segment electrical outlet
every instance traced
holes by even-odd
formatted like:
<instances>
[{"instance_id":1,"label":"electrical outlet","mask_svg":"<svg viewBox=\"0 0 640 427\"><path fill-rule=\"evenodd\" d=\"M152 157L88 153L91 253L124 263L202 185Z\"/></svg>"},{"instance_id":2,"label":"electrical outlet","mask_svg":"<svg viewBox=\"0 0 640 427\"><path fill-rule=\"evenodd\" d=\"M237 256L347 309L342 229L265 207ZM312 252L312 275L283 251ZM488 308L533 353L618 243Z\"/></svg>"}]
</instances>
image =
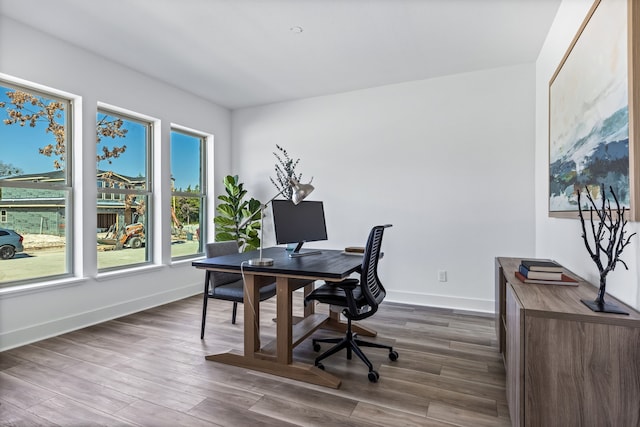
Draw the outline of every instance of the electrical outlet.
<instances>
[{"instance_id":1,"label":"electrical outlet","mask_svg":"<svg viewBox=\"0 0 640 427\"><path fill-rule=\"evenodd\" d=\"M438 281L443 282L447 282L447 271L445 270L439 270L438 273Z\"/></svg>"}]
</instances>

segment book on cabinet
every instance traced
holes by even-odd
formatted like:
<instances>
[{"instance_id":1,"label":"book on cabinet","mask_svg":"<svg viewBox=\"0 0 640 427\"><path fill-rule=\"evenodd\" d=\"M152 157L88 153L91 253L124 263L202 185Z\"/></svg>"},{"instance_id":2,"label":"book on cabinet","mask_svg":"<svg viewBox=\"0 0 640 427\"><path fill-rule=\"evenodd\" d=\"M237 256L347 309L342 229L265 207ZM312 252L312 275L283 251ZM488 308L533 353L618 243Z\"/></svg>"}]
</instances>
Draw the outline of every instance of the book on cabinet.
<instances>
[{"instance_id":1,"label":"book on cabinet","mask_svg":"<svg viewBox=\"0 0 640 427\"><path fill-rule=\"evenodd\" d=\"M524 260L524 258L521 262L521 266L522 265L530 271L553 272L557 272L561 273L564 272L564 268L559 264L553 261L539 260Z\"/></svg>"},{"instance_id":2,"label":"book on cabinet","mask_svg":"<svg viewBox=\"0 0 640 427\"><path fill-rule=\"evenodd\" d=\"M518 271L515 272L515 277L523 283L532 284L557 285L561 285L576 286L578 285L578 281L565 274L561 274L561 280L552 280L536 279L528 278L523 275Z\"/></svg>"}]
</instances>

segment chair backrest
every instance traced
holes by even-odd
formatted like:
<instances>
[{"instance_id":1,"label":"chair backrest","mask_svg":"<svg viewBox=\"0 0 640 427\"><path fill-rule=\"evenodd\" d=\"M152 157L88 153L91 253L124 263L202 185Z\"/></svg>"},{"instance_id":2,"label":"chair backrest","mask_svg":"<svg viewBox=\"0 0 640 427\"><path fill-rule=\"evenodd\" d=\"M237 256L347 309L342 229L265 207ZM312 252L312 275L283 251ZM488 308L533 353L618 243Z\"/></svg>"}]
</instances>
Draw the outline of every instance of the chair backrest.
<instances>
[{"instance_id":1,"label":"chair backrest","mask_svg":"<svg viewBox=\"0 0 640 427\"><path fill-rule=\"evenodd\" d=\"M376 311L378 306L386 296L386 292L382 284L379 279L377 272L377 267L381 252L381 248L384 229L393 226L390 224L374 226L370 232L365 249L361 270L361 277L360 282L361 290L372 312Z\"/></svg>"},{"instance_id":2,"label":"chair backrest","mask_svg":"<svg viewBox=\"0 0 640 427\"><path fill-rule=\"evenodd\" d=\"M238 253L238 245L236 241L226 241L222 242L206 243L205 251L206 257L209 258L237 253ZM211 286L215 287L238 281L242 279L242 275L236 273L214 272L210 272Z\"/></svg>"}]
</instances>

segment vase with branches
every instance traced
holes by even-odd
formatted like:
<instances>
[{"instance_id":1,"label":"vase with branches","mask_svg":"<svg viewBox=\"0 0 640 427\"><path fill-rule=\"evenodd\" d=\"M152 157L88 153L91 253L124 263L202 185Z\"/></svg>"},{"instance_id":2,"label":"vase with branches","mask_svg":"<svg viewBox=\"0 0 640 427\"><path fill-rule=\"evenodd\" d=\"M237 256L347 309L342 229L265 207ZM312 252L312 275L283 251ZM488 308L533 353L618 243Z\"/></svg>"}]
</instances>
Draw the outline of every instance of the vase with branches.
<instances>
[{"instance_id":1,"label":"vase with branches","mask_svg":"<svg viewBox=\"0 0 640 427\"><path fill-rule=\"evenodd\" d=\"M619 262L628 270L628 266L620 257L625 247L629 245L635 233L628 235L625 229L627 222L624 217L626 210L625 206L621 207L613 188L609 187L610 194L615 203L615 209L612 208L610 200L606 197L604 183L600 188L602 202L600 207L598 208L588 188L586 188L586 194L589 218L589 229L591 240L587 236L587 225L584 215L586 208L582 206L580 189L577 193L577 199L582 231L582 235L587 251L599 270L599 288L595 301L583 300L581 301L594 311L624 314L629 314L616 305L605 302L606 282L608 273L614 270Z\"/></svg>"},{"instance_id":2,"label":"vase with branches","mask_svg":"<svg viewBox=\"0 0 640 427\"><path fill-rule=\"evenodd\" d=\"M275 166L276 178L270 178L272 183L285 198L291 200L293 193L293 189L289 183L291 178L297 181L301 181L302 174L296 174L295 169L301 159L293 160L288 154L287 150L276 144L276 147L280 154L276 152L273 153L277 160Z\"/></svg>"}]
</instances>

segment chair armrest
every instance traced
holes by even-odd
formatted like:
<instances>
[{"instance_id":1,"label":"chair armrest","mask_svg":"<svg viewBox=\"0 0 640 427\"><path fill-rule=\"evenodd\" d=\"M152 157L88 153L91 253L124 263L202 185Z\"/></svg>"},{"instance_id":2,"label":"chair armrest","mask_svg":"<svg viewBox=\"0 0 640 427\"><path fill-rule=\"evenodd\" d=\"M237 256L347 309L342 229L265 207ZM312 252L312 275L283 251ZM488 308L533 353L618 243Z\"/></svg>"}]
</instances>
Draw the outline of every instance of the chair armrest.
<instances>
[{"instance_id":1,"label":"chair armrest","mask_svg":"<svg viewBox=\"0 0 640 427\"><path fill-rule=\"evenodd\" d=\"M360 286L360 281L354 278L350 278L334 284L333 285L340 288L344 290L347 303L346 309L355 316L358 312L358 309L356 303L355 298L353 294L354 289Z\"/></svg>"}]
</instances>

